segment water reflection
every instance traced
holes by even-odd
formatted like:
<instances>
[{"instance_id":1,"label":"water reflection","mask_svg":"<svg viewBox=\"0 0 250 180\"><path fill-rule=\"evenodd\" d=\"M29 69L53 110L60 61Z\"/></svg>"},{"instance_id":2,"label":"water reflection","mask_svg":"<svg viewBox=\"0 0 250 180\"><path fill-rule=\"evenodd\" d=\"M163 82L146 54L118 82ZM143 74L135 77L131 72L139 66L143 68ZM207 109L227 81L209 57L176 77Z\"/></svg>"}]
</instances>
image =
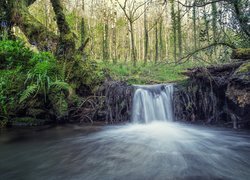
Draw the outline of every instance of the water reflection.
<instances>
[{"instance_id":1,"label":"water reflection","mask_svg":"<svg viewBox=\"0 0 250 180\"><path fill-rule=\"evenodd\" d=\"M174 179L249 179L250 175L250 145L249 141L250 135L246 133L222 129L208 129L203 127L189 126L173 123L153 123L145 125L133 124L122 126L110 126L89 134L82 133L82 129L67 128L53 129L33 134L33 138L20 141L11 141L13 137L1 143L0 154L0 179L82 179L86 180L99 179L117 179L122 180L155 179L159 180Z\"/></svg>"}]
</instances>

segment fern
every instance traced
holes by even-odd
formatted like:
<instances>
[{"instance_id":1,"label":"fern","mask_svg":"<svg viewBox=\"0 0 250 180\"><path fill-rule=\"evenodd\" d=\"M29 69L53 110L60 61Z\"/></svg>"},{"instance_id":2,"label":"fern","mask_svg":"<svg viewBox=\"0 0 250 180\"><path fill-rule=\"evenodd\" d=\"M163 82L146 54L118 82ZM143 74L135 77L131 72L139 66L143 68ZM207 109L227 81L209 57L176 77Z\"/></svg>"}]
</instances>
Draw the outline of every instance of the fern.
<instances>
[{"instance_id":1,"label":"fern","mask_svg":"<svg viewBox=\"0 0 250 180\"><path fill-rule=\"evenodd\" d=\"M30 97L32 96L30 95L32 95L36 92L38 91L38 86L39 85L33 84L29 86L28 86L24 92L22 94L20 98L20 101L19 102L21 103Z\"/></svg>"},{"instance_id":2,"label":"fern","mask_svg":"<svg viewBox=\"0 0 250 180\"><path fill-rule=\"evenodd\" d=\"M57 88L59 90L65 90L69 91L70 87L71 86L67 83L63 81L57 80L54 82L50 83L50 86L53 87Z\"/></svg>"}]
</instances>

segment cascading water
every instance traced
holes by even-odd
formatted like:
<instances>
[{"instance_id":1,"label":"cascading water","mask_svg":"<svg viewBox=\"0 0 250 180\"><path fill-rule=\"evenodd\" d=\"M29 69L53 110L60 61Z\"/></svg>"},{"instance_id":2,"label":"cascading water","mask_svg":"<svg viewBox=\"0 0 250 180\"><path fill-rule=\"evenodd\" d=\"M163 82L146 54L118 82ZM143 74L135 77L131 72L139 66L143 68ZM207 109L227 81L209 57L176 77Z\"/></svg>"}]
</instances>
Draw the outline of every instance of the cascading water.
<instances>
[{"instance_id":1,"label":"cascading water","mask_svg":"<svg viewBox=\"0 0 250 180\"><path fill-rule=\"evenodd\" d=\"M173 121L174 119L172 102L173 96L173 85L171 84L162 84L158 85L152 85L138 86L134 86L137 88L134 94L133 100L132 121L138 123L142 122L147 123L155 121Z\"/></svg>"}]
</instances>

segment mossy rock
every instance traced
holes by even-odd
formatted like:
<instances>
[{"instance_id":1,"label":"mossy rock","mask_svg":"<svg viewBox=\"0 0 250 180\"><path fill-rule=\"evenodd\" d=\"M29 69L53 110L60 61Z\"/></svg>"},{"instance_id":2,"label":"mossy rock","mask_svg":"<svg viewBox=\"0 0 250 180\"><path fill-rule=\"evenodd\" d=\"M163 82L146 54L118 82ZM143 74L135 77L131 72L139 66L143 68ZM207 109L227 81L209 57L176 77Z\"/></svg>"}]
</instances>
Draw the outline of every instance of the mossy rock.
<instances>
[{"instance_id":1,"label":"mossy rock","mask_svg":"<svg viewBox=\"0 0 250 180\"><path fill-rule=\"evenodd\" d=\"M242 59L247 60L245 59L250 59L250 48L237 48L239 49L234 49L231 56L232 59Z\"/></svg>"}]
</instances>

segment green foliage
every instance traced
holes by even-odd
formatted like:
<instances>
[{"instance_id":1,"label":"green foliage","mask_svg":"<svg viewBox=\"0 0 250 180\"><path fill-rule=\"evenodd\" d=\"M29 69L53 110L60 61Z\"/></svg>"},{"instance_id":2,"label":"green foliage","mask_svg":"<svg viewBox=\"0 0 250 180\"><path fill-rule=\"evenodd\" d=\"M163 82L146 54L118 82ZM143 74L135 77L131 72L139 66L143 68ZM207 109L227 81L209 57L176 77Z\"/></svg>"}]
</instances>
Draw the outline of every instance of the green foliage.
<instances>
[{"instance_id":1,"label":"green foliage","mask_svg":"<svg viewBox=\"0 0 250 180\"><path fill-rule=\"evenodd\" d=\"M96 61L87 59L83 60L81 56L77 57L75 57L75 62L70 62L67 64L67 68L68 67L74 66L71 68L75 71L74 72L70 71L71 77L67 79L72 79L70 80L79 84L77 86L81 84L81 83L90 87L91 88L93 88L103 82L104 78L104 73L101 66L99 66L99 65Z\"/></svg>"},{"instance_id":2,"label":"green foliage","mask_svg":"<svg viewBox=\"0 0 250 180\"><path fill-rule=\"evenodd\" d=\"M235 74L247 73L250 72L250 62L247 62L243 64L236 70Z\"/></svg>"},{"instance_id":3,"label":"green foliage","mask_svg":"<svg viewBox=\"0 0 250 180\"><path fill-rule=\"evenodd\" d=\"M70 86L64 79L63 69L52 54L48 52L43 52L35 53L26 48L22 42L18 41L12 41L8 40L6 41L0 41L0 55L1 59L0 72L0 126L4 126L8 120L20 110L20 108L33 108L33 106L38 106L34 108L45 108L39 106L45 106L51 103L57 104L54 97L59 97L57 106L64 110L64 114L68 107L66 99L65 93L70 90ZM56 105L50 105L55 109ZM39 104L32 104L35 102L39 102ZM58 111L58 115L63 111ZM58 103L63 102L65 103Z\"/></svg>"},{"instance_id":4,"label":"green foliage","mask_svg":"<svg viewBox=\"0 0 250 180\"><path fill-rule=\"evenodd\" d=\"M31 97L31 95L35 94L38 90L38 85L34 84L30 85L22 92L20 99L19 103L20 101L20 103L24 101L30 97Z\"/></svg>"},{"instance_id":5,"label":"green foliage","mask_svg":"<svg viewBox=\"0 0 250 180\"><path fill-rule=\"evenodd\" d=\"M23 92L21 97L20 102L22 102L32 95L33 93L37 92L42 91L43 94L45 98L45 102L49 90L51 81L56 80L57 71L55 57L54 59L53 55L47 52L40 52L42 53L37 53L29 60L30 69L27 74L27 78L25 82L27 86L26 90Z\"/></svg>"},{"instance_id":6,"label":"green foliage","mask_svg":"<svg viewBox=\"0 0 250 180\"><path fill-rule=\"evenodd\" d=\"M4 78L2 77L0 77L0 113L4 115L4 114L8 114L7 113L6 107L7 108L5 104L6 104L7 100L6 91L6 82Z\"/></svg>"},{"instance_id":7,"label":"green foliage","mask_svg":"<svg viewBox=\"0 0 250 180\"><path fill-rule=\"evenodd\" d=\"M19 66L18 68L11 70L0 70L0 116L8 118L10 112L16 109L17 104L16 103L18 97L20 93L21 88L24 81L25 76L22 73L20 69L21 69Z\"/></svg>"},{"instance_id":8,"label":"green foliage","mask_svg":"<svg viewBox=\"0 0 250 180\"><path fill-rule=\"evenodd\" d=\"M139 64L135 67L131 64L119 64L106 63L100 62L100 67L101 67L110 74L113 79L118 80L122 80L126 81L130 84L147 84L158 83L175 82L185 80L186 78L185 76L180 73L184 71L188 68L195 67L201 65L201 63L189 62L180 65L168 64L159 64L149 63L145 65L142 63L137 63Z\"/></svg>"},{"instance_id":9,"label":"green foliage","mask_svg":"<svg viewBox=\"0 0 250 180\"><path fill-rule=\"evenodd\" d=\"M27 64L29 59L31 58L33 53L27 48L25 47L23 42L19 41L6 40L4 41L0 41L0 69L4 69L2 68L8 69L15 68L15 67Z\"/></svg>"},{"instance_id":10,"label":"green foliage","mask_svg":"<svg viewBox=\"0 0 250 180\"><path fill-rule=\"evenodd\" d=\"M236 48L238 49L234 49L232 55L233 58L238 59L242 59L240 58L246 59L250 59L249 56L250 58L250 48Z\"/></svg>"},{"instance_id":11,"label":"green foliage","mask_svg":"<svg viewBox=\"0 0 250 180\"><path fill-rule=\"evenodd\" d=\"M56 81L50 83L50 87L54 87L58 90L65 90L69 91L70 89L70 85L67 83L63 81L56 80Z\"/></svg>"},{"instance_id":12,"label":"green foliage","mask_svg":"<svg viewBox=\"0 0 250 180\"><path fill-rule=\"evenodd\" d=\"M50 53L48 52L41 52L39 53L34 54L34 56L29 60L30 68L27 74L27 78L25 82L26 86L26 88L23 92L20 99L20 102L23 102L32 96L32 94L34 98L37 94L42 94L44 97L45 103L50 90L52 88L59 90L68 90L69 88L69 84L63 81L62 78L63 77L60 70L57 65L55 57Z\"/></svg>"}]
</instances>

